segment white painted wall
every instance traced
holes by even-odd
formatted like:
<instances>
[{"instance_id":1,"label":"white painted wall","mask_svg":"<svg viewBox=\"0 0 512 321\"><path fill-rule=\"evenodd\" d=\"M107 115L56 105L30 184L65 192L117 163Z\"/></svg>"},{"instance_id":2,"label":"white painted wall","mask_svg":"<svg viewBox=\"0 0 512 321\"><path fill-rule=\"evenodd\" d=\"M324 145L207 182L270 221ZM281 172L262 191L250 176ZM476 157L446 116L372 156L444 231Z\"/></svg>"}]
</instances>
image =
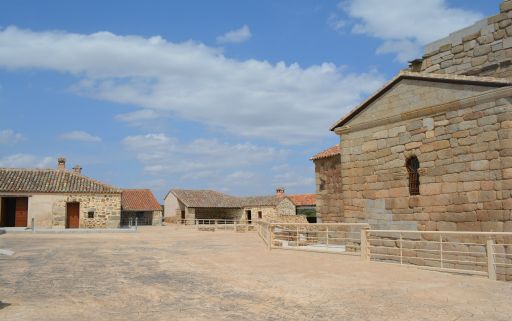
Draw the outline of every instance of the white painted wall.
<instances>
[{"instance_id":1,"label":"white painted wall","mask_svg":"<svg viewBox=\"0 0 512 321\"><path fill-rule=\"evenodd\" d=\"M170 193L168 193L168 194L164 200L164 216L165 218L170 217L176 217L177 211L178 210L185 210L185 207L183 203L178 200L174 194Z\"/></svg>"}]
</instances>

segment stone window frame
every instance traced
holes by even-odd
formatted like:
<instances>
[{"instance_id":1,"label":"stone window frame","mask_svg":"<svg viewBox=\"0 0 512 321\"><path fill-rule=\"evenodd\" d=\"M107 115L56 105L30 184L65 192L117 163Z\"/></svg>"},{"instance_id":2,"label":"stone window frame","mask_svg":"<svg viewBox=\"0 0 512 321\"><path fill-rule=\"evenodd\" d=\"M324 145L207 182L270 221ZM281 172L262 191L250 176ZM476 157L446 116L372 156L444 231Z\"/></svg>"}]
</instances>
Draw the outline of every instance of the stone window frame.
<instances>
[{"instance_id":1,"label":"stone window frame","mask_svg":"<svg viewBox=\"0 0 512 321\"><path fill-rule=\"evenodd\" d=\"M87 218L89 219L93 219L95 216L95 210L91 209L89 210L88 210L87 214Z\"/></svg>"},{"instance_id":2,"label":"stone window frame","mask_svg":"<svg viewBox=\"0 0 512 321\"><path fill-rule=\"evenodd\" d=\"M319 189L319 191L323 191L327 188L325 188L326 182L323 178L320 178Z\"/></svg>"},{"instance_id":3,"label":"stone window frame","mask_svg":"<svg viewBox=\"0 0 512 321\"><path fill-rule=\"evenodd\" d=\"M407 170L408 173L409 193L411 196L420 195L420 171L419 173L420 166L420 162L417 156L416 155L412 155L407 158L405 166Z\"/></svg>"}]
</instances>

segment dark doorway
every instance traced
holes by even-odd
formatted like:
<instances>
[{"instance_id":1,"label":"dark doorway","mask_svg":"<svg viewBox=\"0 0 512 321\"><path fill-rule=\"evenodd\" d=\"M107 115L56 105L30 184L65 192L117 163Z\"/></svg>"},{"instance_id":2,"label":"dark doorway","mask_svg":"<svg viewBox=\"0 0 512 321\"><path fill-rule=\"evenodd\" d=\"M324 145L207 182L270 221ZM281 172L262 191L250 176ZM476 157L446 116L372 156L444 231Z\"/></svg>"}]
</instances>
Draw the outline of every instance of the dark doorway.
<instances>
[{"instance_id":1,"label":"dark doorway","mask_svg":"<svg viewBox=\"0 0 512 321\"><path fill-rule=\"evenodd\" d=\"M252 217L251 210L247 210L246 213L247 220L248 224L251 224L252 222Z\"/></svg>"},{"instance_id":2,"label":"dark doorway","mask_svg":"<svg viewBox=\"0 0 512 321\"><path fill-rule=\"evenodd\" d=\"M185 219L185 212L183 209L181 212L181 220L184 221ZM183 221L182 223L184 223Z\"/></svg>"},{"instance_id":3,"label":"dark doorway","mask_svg":"<svg viewBox=\"0 0 512 321\"><path fill-rule=\"evenodd\" d=\"M0 225L2 227L27 227L28 217L28 197L2 197L2 207Z\"/></svg>"},{"instance_id":4,"label":"dark doorway","mask_svg":"<svg viewBox=\"0 0 512 321\"><path fill-rule=\"evenodd\" d=\"M74 202L72 203L67 203L66 214L66 228L79 228L79 204L78 202Z\"/></svg>"}]
</instances>

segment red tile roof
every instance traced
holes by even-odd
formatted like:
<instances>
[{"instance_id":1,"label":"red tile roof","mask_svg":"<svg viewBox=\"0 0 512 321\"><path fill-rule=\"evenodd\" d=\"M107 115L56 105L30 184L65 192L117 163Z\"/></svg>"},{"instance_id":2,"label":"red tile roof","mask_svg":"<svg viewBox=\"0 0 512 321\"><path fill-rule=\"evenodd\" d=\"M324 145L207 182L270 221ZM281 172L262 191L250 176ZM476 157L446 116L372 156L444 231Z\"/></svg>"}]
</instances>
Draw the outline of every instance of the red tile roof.
<instances>
[{"instance_id":1,"label":"red tile roof","mask_svg":"<svg viewBox=\"0 0 512 321\"><path fill-rule=\"evenodd\" d=\"M126 189L122 191L121 200L122 206L122 210L129 211L160 211L162 210L161 206L153 194L149 189Z\"/></svg>"},{"instance_id":2,"label":"red tile roof","mask_svg":"<svg viewBox=\"0 0 512 321\"><path fill-rule=\"evenodd\" d=\"M299 194L295 195L287 195L288 198L297 206L315 206L316 204L316 195L314 194Z\"/></svg>"},{"instance_id":3,"label":"red tile roof","mask_svg":"<svg viewBox=\"0 0 512 321\"><path fill-rule=\"evenodd\" d=\"M340 150L339 145L335 145L311 157L311 160L315 160L329 157L337 155L340 155Z\"/></svg>"}]
</instances>

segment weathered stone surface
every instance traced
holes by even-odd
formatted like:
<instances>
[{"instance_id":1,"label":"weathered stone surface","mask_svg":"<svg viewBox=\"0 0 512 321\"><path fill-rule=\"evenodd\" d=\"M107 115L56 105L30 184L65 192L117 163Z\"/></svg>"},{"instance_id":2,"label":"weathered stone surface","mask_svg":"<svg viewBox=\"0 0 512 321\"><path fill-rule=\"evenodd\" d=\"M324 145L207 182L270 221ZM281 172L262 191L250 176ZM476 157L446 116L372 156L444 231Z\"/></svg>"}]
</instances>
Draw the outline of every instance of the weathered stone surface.
<instances>
[{"instance_id":1,"label":"weathered stone surface","mask_svg":"<svg viewBox=\"0 0 512 321\"><path fill-rule=\"evenodd\" d=\"M342 135L341 143L343 150L350 154L341 156L341 178L339 199L343 200L342 215L328 214L348 222L369 222L374 226L386 228L399 226L405 222L415 224L415 228L422 228L482 230L500 227L490 223L497 222L509 222L512 218L512 110L512 98L500 98L485 102L497 88L493 86L485 88L475 88L470 85L450 85L448 92L444 86L415 84L409 87L400 83L371 105L371 109L352 121L356 124L379 119L396 119L387 123L379 123L378 128L365 128ZM426 53L421 67L423 72L450 73L464 75L512 78L512 20L508 13L491 17L481 30L459 38L452 35L453 42ZM413 155L419 159L419 195L409 195L409 171L405 164ZM428 108L448 102L449 111L425 114ZM474 101L465 100L463 104L459 102L468 90L474 90L470 96L476 97ZM409 119L421 107L421 116ZM356 147L360 148L358 154L351 151Z\"/></svg>"}]
</instances>

